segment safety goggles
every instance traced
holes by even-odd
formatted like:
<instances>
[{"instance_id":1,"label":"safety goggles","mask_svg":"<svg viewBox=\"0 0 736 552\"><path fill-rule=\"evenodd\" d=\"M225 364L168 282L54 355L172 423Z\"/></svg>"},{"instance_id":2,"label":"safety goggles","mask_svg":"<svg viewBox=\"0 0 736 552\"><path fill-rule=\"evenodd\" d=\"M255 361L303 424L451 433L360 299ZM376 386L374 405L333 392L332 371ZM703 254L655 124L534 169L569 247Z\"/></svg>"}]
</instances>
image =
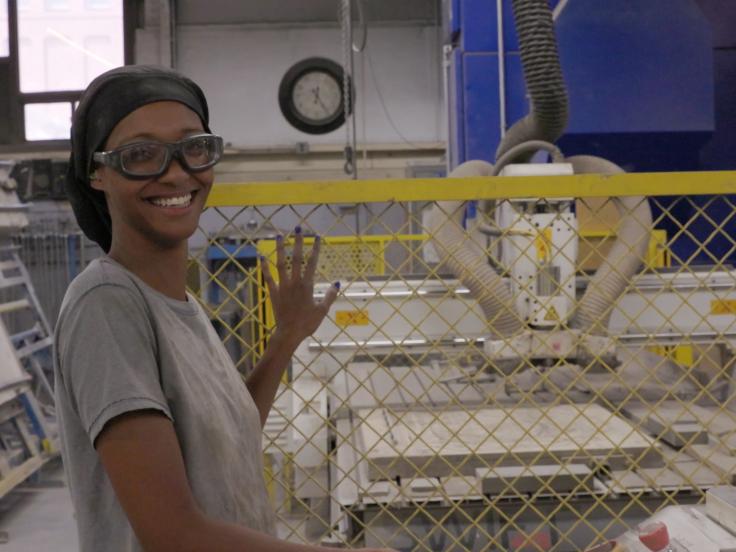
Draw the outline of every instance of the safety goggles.
<instances>
[{"instance_id":1,"label":"safety goggles","mask_svg":"<svg viewBox=\"0 0 736 552\"><path fill-rule=\"evenodd\" d=\"M192 173L204 171L215 165L222 156L224 146L222 137L210 134L197 134L173 143L165 143L154 141L146 141L133 143L108 151L93 153L93 161L112 168L127 178L132 179L146 179L158 177L164 174L168 171L171 161L175 158L186 171Z\"/></svg>"}]
</instances>

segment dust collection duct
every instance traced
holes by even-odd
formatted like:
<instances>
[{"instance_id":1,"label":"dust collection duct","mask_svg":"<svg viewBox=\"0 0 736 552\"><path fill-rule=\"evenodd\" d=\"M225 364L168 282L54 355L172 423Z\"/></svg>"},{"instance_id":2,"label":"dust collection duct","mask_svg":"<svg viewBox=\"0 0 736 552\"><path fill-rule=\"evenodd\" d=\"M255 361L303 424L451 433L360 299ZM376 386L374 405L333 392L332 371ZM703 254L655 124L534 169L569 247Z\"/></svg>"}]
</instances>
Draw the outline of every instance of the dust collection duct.
<instances>
[{"instance_id":1,"label":"dust collection duct","mask_svg":"<svg viewBox=\"0 0 736 552\"><path fill-rule=\"evenodd\" d=\"M530 98L531 112L511 127L498 146L496 157L499 162L496 167L484 161L471 161L464 163L451 172L450 177L496 176L507 163L528 161L537 149L529 142L538 141L553 143L563 134L568 118L568 100L560 63L552 13L546 0L512 0L513 14L519 40L523 70ZM511 289L489 264L483 252L468 239L463 227L464 203L459 201L439 202L429 215L429 229L433 236L433 243L449 269L471 292L481 305L493 339L508 338L522 331L525 326L515 308ZM621 216L616 240L606 258L590 282L587 289L570 321L571 327L600 335L606 335L612 307L640 266L648 245L645 229L650 229L652 217L648 202L642 196L613 199ZM575 174L593 173L612 174L623 172L621 168L604 159L590 156L575 156L564 161L572 164Z\"/></svg>"}]
</instances>

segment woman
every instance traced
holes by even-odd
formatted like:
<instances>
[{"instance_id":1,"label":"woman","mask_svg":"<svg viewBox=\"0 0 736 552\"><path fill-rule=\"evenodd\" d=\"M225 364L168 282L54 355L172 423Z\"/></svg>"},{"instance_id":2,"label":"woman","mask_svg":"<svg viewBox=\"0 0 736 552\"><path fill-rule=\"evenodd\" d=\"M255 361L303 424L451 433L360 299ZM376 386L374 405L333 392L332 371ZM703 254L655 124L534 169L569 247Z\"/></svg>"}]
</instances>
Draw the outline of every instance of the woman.
<instances>
[{"instance_id":1,"label":"woman","mask_svg":"<svg viewBox=\"0 0 736 552\"><path fill-rule=\"evenodd\" d=\"M297 345L321 324L340 287L335 283L321 303L313 300L313 279L319 248L319 239L301 273L302 237L297 228L292 272L286 273L283 240L277 244L278 286L265 263L263 273L271 295L277 323L264 355L244 385L202 309L185 291L188 239L194 232L213 181L213 167L222 155L222 139L209 133L207 100L193 81L168 69L132 65L112 70L98 77L83 94L72 124L72 152L66 188L80 227L107 252L76 278L67 291L55 332L56 397L65 466L78 523L81 552L290 551L315 551L323 548L278 541L274 536L274 517L263 482L261 432L283 373Z\"/></svg>"}]
</instances>

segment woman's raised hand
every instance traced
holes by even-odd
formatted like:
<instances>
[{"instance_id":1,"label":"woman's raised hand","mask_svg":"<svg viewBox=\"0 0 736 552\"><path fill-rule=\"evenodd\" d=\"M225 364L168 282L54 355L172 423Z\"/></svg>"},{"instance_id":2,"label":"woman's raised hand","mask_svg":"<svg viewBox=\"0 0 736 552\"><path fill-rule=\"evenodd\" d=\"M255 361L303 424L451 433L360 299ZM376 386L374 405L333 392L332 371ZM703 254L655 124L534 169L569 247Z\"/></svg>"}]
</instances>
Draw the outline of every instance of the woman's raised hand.
<instances>
[{"instance_id":1,"label":"woman's raised hand","mask_svg":"<svg viewBox=\"0 0 736 552\"><path fill-rule=\"evenodd\" d=\"M315 272L317 267L321 241L318 235L303 269L303 237L301 228L297 226L295 230L295 243L293 249L290 269L288 271L283 236L277 236L277 253L276 266L278 273L278 284L274 279L267 259L261 258L262 273L269 291L276 323L276 330L282 338L295 347L308 336L315 332L324 319L336 297L340 286L339 282L332 284L321 301L313 298Z\"/></svg>"}]
</instances>

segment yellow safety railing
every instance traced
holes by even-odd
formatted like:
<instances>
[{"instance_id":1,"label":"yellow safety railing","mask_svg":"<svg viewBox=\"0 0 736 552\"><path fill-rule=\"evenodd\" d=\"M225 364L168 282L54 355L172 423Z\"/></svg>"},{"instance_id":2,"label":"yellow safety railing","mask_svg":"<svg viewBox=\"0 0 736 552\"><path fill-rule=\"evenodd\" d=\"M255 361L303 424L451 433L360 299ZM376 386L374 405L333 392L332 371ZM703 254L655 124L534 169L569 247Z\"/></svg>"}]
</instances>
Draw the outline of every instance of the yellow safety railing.
<instances>
[{"instance_id":1,"label":"yellow safety railing","mask_svg":"<svg viewBox=\"0 0 736 552\"><path fill-rule=\"evenodd\" d=\"M259 271L261 261L274 262L275 236L289 234L300 224L310 244L314 235L324 236L316 294L336 280L343 282L341 294L326 321L297 351L265 429L269 485L282 537L296 541L415 550L580 550L619 535L668 506L702 502L706 488L731 481L736 464L736 415L732 410L736 296L734 214L735 172L422 180L227 184L215 185L199 231L192 241L192 282L240 370L246 373L261 353L274 320ZM478 200L478 217L465 220L464 201Z\"/></svg>"}]
</instances>

